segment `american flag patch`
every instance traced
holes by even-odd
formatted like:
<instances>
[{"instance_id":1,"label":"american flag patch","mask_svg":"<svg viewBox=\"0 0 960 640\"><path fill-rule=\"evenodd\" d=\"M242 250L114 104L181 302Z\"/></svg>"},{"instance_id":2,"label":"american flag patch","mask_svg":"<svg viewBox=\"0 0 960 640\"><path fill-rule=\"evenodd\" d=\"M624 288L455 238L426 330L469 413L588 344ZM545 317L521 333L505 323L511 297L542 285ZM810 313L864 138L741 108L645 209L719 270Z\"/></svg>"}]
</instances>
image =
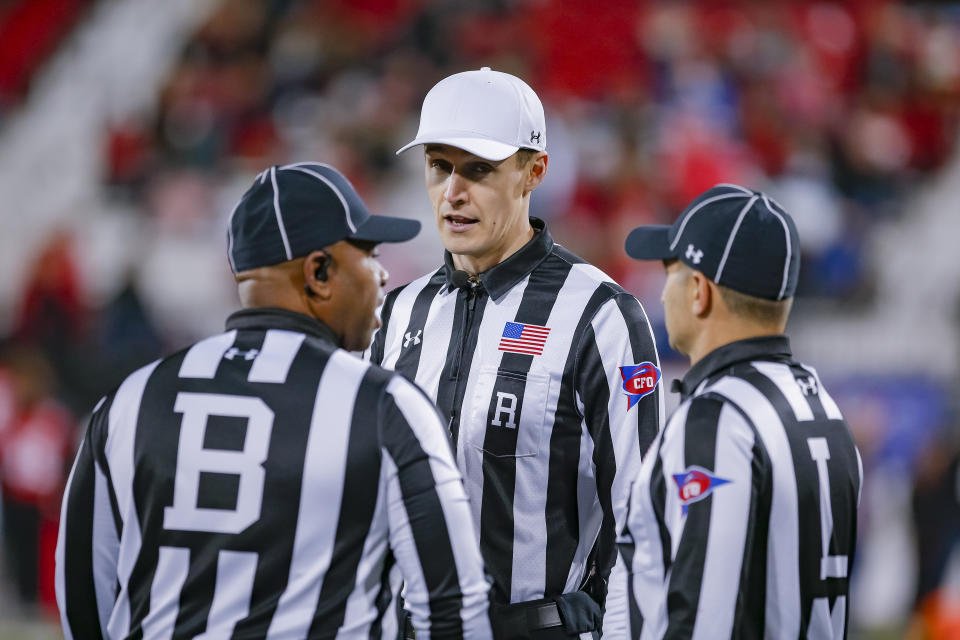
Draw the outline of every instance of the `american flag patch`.
<instances>
[{"instance_id":1,"label":"american flag patch","mask_svg":"<svg viewBox=\"0 0 960 640\"><path fill-rule=\"evenodd\" d=\"M499 345L499 351L535 355L541 355L547 338L550 332L550 328L542 326L512 322L506 322Z\"/></svg>"}]
</instances>

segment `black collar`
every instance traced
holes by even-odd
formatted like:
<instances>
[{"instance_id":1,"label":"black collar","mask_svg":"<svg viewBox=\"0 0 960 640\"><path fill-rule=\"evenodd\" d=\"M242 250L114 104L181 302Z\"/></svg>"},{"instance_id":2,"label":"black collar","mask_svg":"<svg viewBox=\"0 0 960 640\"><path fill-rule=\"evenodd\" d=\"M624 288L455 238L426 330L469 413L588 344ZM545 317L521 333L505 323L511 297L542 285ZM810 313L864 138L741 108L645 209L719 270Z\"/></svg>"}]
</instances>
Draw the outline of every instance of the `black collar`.
<instances>
[{"instance_id":1,"label":"black collar","mask_svg":"<svg viewBox=\"0 0 960 640\"><path fill-rule=\"evenodd\" d=\"M241 329L278 329L299 332L322 339L337 347L341 346L340 341L329 327L321 321L300 313L281 308L270 307L242 309L230 315L226 322L226 330Z\"/></svg>"},{"instance_id":2,"label":"black collar","mask_svg":"<svg viewBox=\"0 0 960 640\"><path fill-rule=\"evenodd\" d=\"M503 261L478 275L483 287L495 302L537 267L550 253L555 245L543 221L537 218L531 217L529 222L534 230L534 236L523 247ZM449 290L456 288L451 279L456 268L453 264L452 257L449 251L444 251L444 269Z\"/></svg>"},{"instance_id":3,"label":"black collar","mask_svg":"<svg viewBox=\"0 0 960 640\"><path fill-rule=\"evenodd\" d=\"M788 337L784 335L774 335L750 338L729 343L715 349L693 366L681 380L674 380L672 390L681 392L682 400L686 400L705 379L735 363L759 359L763 360L790 359L792 355Z\"/></svg>"}]
</instances>

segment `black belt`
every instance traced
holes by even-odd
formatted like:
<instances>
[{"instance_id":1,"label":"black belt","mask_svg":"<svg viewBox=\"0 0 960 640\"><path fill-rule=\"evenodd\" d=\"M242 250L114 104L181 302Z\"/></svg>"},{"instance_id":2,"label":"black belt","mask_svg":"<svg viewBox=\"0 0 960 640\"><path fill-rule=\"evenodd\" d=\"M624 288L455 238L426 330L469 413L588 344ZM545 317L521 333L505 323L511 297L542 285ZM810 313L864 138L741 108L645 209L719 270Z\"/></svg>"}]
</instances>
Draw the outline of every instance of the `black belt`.
<instances>
[{"instance_id":1,"label":"black belt","mask_svg":"<svg viewBox=\"0 0 960 640\"><path fill-rule=\"evenodd\" d=\"M503 640L529 638L532 632L563 627L564 625L557 602L553 600L541 599L531 601L508 604L502 604L492 603L490 610L491 625L494 633L494 637Z\"/></svg>"},{"instance_id":2,"label":"black belt","mask_svg":"<svg viewBox=\"0 0 960 640\"><path fill-rule=\"evenodd\" d=\"M525 609L528 630L538 630L562 626L562 622L556 602L553 601L541 604L532 606Z\"/></svg>"},{"instance_id":3,"label":"black belt","mask_svg":"<svg viewBox=\"0 0 960 640\"><path fill-rule=\"evenodd\" d=\"M534 631L559 627L563 624L556 601L534 601L530 603L519 603L503 606L494 606L494 612L491 616L495 627L497 622L513 625L519 623L525 623L526 631ZM409 640L415 640L416 636L410 616L406 614L404 621L404 639Z\"/></svg>"}]
</instances>

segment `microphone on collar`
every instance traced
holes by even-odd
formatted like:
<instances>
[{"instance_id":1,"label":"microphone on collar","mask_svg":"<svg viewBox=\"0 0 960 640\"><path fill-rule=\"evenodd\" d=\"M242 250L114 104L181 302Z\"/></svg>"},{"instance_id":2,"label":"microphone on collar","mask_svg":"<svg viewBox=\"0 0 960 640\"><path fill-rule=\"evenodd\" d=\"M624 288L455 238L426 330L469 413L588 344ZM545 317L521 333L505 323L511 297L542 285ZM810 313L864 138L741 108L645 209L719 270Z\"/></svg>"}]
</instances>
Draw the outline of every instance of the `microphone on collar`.
<instances>
[{"instance_id":1,"label":"microphone on collar","mask_svg":"<svg viewBox=\"0 0 960 640\"><path fill-rule=\"evenodd\" d=\"M450 279L455 288L470 288L471 283L470 280L470 274L463 270L456 270L451 275Z\"/></svg>"}]
</instances>

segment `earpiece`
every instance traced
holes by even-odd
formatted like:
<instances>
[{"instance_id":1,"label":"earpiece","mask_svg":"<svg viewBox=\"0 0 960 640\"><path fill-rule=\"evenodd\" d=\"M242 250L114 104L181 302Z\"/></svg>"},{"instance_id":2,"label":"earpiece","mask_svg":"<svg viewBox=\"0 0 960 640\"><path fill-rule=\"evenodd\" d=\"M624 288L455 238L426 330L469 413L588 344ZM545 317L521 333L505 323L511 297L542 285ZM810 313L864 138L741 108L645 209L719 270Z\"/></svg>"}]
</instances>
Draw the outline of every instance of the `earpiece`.
<instances>
[{"instance_id":1,"label":"earpiece","mask_svg":"<svg viewBox=\"0 0 960 640\"><path fill-rule=\"evenodd\" d=\"M314 275L316 279L323 282L327 281L328 277L327 271L329 263L328 261L324 261L317 268Z\"/></svg>"},{"instance_id":2,"label":"earpiece","mask_svg":"<svg viewBox=\"0 0 960 640\"><path fill-rule=\"evenodd\" d=\"M328 256L324 255L318 258L319 263L314 272L314 276L317 281L324 282L328 281L328 268L332 258ZM316 295L310 287L309 283L305 283L304 288L305 292L308 296L313 297Z\"/></svg>"}]
</instances>

